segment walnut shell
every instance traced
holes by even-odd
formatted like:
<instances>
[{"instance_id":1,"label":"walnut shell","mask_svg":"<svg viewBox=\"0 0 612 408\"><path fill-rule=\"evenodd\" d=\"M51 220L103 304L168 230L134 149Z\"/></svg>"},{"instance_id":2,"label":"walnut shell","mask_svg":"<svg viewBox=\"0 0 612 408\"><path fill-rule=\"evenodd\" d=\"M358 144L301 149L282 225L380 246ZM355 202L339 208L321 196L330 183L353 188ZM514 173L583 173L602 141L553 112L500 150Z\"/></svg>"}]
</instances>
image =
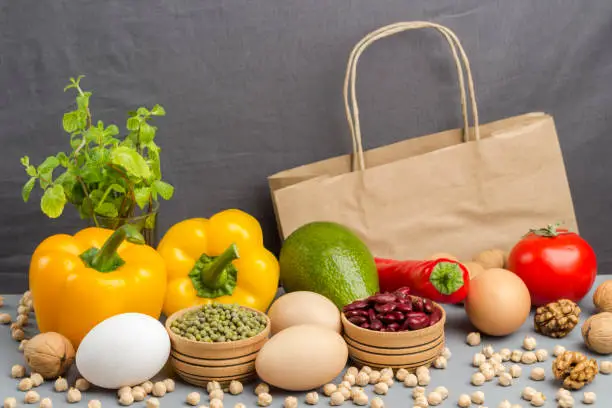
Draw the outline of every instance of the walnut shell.
<instances>
[{"instance_id":1,"label":"walnut shell","mask_svg":"<svg viewBox=\"0 0 612 408\"><path fill-rule=\"evenodd\" d=\"M602 312L588 318L583 325L581 330L584 341L587 347L591 350L600 354L612 354L612 313L608 312Z\"/></svg>"},{"instance_id":2,"label":"walnut shell","mask_svg":"<svg viewBox=\"0 0 612 408\"><path fill-rule=\"evenodd\" d=\"M599 311L604 312L612 312L612 280L606 280L598 286L593 295L593 302L595 306Z\"/></svg>"},{"instance_id":3,"label":"walnut shell","mask_svg":"<svg viewBox=\"0 0 612 408\"><path fill-rule=\"evenodd\" d=\"M585 355L579 352L571 351L565 351L553 361L552 369L554 377L558 380L562 380L562 387L569 390L577 390L582 388L593 381L599 370L596 360L592 359L588 359Z\"/></svg>"},{"instance_id":4,"label":"walnut shell","mask_svg":"<svg viewBox=\"0 0 612 408\"><path fill-rule=\"evenodd\" d=\"M477 254L472 260L482 265L485 270L487 269L498 268L505 269L507 256L504 250L498 249L488 249Z\"/></svg>"},{"instance_id":5,"label":"walnut shell","mask_svg":"<svg viewBox=\"0 0 612 408\"><path fill-rule=\"evenodd\" d=\"M470 279L473 279L480 274L485 272L485 268L479 263L474 261L467 261L469 262L465 262L461 263L468 269Z\"/></svg>"},{"instance_id":6,"label":"walnut shell","mask_svg":"<svg viewBox=\"0 0 612 408\"><path fill-rule=\"evenodd\" d=\"M34 336L26 345L24 349L24 358L31 371L39 373L46 379L54 379L61 375L74 363L75 351L70 341L59 333L51 332L46 332Z\"/></svg>"}]
</instances>

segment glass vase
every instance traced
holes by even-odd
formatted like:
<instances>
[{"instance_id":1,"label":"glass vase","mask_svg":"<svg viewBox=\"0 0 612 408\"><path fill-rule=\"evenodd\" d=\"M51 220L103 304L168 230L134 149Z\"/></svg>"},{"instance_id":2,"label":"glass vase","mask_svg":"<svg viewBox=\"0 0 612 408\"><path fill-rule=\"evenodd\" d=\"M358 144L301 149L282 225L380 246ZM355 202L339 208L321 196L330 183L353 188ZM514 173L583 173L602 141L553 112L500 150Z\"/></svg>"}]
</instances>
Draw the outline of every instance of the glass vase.
<instances>
[{"instance_id":1,"label":"glass vase","mask_svg":"<svg viewBox=\"0 0 612 408\"><path fill-rule=\"evenodd\" d=\"M99 227L106 228L114 230L126 224L131 224L137 226L144 237L146 244L155 248L158 243L158 231L157 226L158 206L155 206L152 210L136 215L124 218L120 217L108 217L96 215L97 223ZM93 218L90 224L95 225Z\"/></svg>"}]
</instances>

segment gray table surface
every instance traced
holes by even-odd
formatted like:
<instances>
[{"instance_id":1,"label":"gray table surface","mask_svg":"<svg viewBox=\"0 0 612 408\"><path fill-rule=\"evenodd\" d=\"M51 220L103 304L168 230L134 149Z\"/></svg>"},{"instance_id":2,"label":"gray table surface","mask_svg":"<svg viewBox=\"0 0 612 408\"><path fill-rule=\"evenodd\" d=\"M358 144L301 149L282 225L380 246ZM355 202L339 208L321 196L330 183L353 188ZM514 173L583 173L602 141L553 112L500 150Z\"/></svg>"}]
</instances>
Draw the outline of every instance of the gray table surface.
<instances>
[{"instance_id":1,"label":"gray table surface","mask_svg":"<svg viewBox=\"0 0 612 408\"><path fill-rule=\"evenodd\" d=\"M544 393L547 398L546 407L556 407L555 394L560 385L553 380L551 369L552 361L552 348L559 343L568 349L584 352L600 361L609 357L593 355L586 350L582 341L579 325L567 338L556 340L536 334L533 329L533 319L529 319L518 332L503 338L493 338L483 337L483 344L491 344L497 350L506 347L512 349L520 349L524 337L528 334L537 338L538 348L546 348L551 355L547 361L529 366L523 365L523 374L511 387L498 386L495 380L480 387L470 386L470 376L476 369L471 366L472 356L482 347L470 347L465 342L466 334L473 330L461 306L447 306L446 342L452 353L447 369L439 370L431 368L431 383L427 388L429 392L437 386L446 386L449 390L449 397L439 407L456 407L459 395L480 390L485 393L485 407L496 408L501 401L506 399L523 407L530 407L529 402L520 399L521 392L526 385ZM10 338L9 328L0 326L0 395L2 399L12 396L16 398L21 406L28 406L23 403L24 393L17 390L17 380L10 378L10 369L13 364L23 364L23 358L17 347L17 343ZM65 402L65 395L52 391L52 382L46 382L36 389L42 397L51 397L54 407L85 407L90 399L101 399L103 407L118 406L114 391L93 388L83 394L83 400L77 404L69 404ZM597 402L595 406L608 407L612 405L612 375L607 376L599 374L593 383L574 393L577 407L581 405L583 391L594 391L597 395ZM202 394L202 403L207 404L206 391L178 381L176 390L161 399L161 407L176 407L187 406L185 399L188 392L197 391ZM386 407L412 407L411 390L397 381L390 389L388 394L383 397ZM253 392L254 383L246 386L244 392L238 396L225 395L224 407L233 407L237 402L242 402L248 407L256 407L256 397ZM271 407L282 407L284 399L287 395L297 396L301 407L309 406L304 403L305 393L288 393L278 390L272 390L273 402ZM582 310L581 323L594 312L591 292L581 303ZM537 365L545 368L547 380L538 382L528 379L530 370ZM19 296L5 296L5 306L0 310L14 315ZM329 399L320 394L319 406L329 406ZM32 322L27 328L26 333L30 337L37 332ZM74 368L67 376L72 385L77 375ZM367 386L367 392L371 399L375 396L372 386ZM170 370L166 369L155 378L165 378ZM597 279L593 289L606 278L602 276ZM133 407L145 407L145 402L133 403ZM353 404L346 401L345 406Z\"/></svg>"}]
</instances>

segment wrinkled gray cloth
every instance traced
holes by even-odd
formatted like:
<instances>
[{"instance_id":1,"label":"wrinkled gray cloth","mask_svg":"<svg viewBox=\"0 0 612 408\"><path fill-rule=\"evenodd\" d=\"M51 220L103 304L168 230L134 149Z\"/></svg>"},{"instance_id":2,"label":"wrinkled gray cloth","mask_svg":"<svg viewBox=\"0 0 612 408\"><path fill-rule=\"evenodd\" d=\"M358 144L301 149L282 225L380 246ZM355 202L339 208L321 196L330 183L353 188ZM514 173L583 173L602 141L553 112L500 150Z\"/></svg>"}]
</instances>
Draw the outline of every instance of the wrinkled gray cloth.
<instances>
[{"instance_id":1,"label":"wrinkled gray cloth","mask_svg":"<svg viewBox=\"0 0 612 408\"><path fill-rule=\"evenodd\" d=\"M47 156L67 149L68 139L61 127L62 114L72 107L73 95L62 91L70 76L85 74L83 86L94 92L91 104L95 118L124 127L127 111L141 105L163 104L168 114L157 122L165 179L176 186L175 198L161 205L160 235L172 224L187 217L206 217L223 208L236 207L250 212L263 223L267 246L277 252L279 243L266 177L278 171L348 152L351 146L343 109L341 88L348 54L355 43L371 30L401 20L429 20L448 26L459 36L472 62L482 123L535 110L554 114L564 155L581 232L599 253L601 272L608 272L612 256L611 178L612 84L612 4L609 0L571 1L414 0L266 1L226 0L202 1L66 1L4 0L0 5L0 179L3 210L0 214L0 289L1 293L24 291L30 254L43 238L57 232L73 233L85 225L70 208L59 220L48 220L39 210L40 191L35 191L29 204L22 203L20 189L27 179L18 159L27 153L36 164ZM360 63L358 83L363 134L368 148L461 125L455 74L446 45L433 31L408 33L388 39L367 50Z\"/></svg>"}]
</instances>

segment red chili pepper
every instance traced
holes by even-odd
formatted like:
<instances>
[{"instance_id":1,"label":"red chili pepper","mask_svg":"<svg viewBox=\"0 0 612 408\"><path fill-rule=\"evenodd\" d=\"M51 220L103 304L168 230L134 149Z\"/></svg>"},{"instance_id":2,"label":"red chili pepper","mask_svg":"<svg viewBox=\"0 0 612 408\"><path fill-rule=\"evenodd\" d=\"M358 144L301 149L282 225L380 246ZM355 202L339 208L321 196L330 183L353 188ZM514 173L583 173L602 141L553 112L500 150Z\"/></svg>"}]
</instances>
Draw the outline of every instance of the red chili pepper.
<instances>
[{"instance_id":1,"label":"red chili pepper","mask_svg":"<svg viewBox=\"0 0 612 408\"><path fill-rule=\"evenodd\" d=\"M377 267L381 292L392 292L397 289L406 286L411 289L411 294L430 299L439 303L460 303L467 295L469 287L469 272L462 264L456 261L442 258L434 260L416 261L410 260L402 261L380 258L375 258Z\"/></svg>"}]
</instances>

